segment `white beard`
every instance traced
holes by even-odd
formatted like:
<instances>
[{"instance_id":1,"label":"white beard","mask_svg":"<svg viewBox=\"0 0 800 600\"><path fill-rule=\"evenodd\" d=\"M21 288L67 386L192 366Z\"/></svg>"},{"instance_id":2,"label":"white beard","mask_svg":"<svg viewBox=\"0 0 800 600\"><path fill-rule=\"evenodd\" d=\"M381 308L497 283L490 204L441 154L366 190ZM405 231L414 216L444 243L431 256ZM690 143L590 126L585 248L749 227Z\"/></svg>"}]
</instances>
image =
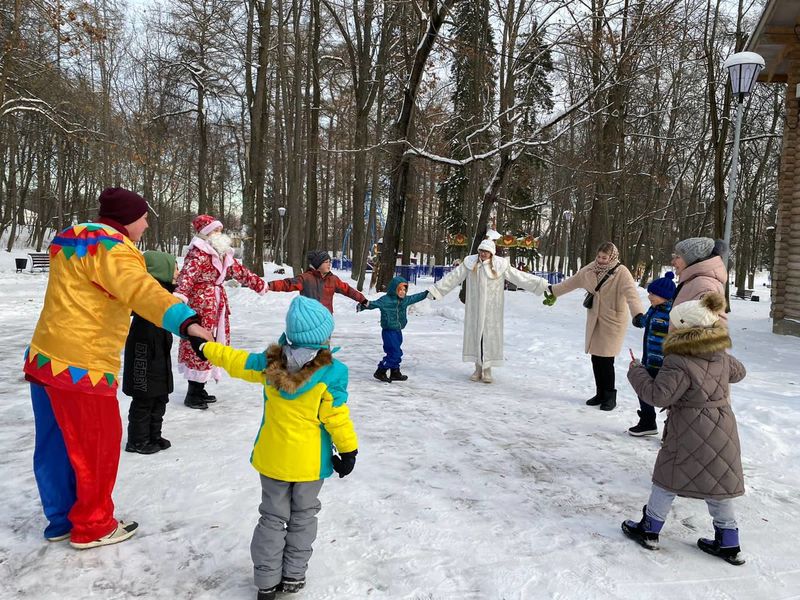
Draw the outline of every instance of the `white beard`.
<instances>
[{"instance_id":1,"label":"white beard","mask_svg":"<svg viewBox=\"0 0 800 600\"><path fill-rule=\"evenodd\" d=\"M218 233L214 234L210 234L207 241L217 253L221 256L227 253L231 248L232 241L230 237L222 233Z\"/></svg>"}]
</instances>

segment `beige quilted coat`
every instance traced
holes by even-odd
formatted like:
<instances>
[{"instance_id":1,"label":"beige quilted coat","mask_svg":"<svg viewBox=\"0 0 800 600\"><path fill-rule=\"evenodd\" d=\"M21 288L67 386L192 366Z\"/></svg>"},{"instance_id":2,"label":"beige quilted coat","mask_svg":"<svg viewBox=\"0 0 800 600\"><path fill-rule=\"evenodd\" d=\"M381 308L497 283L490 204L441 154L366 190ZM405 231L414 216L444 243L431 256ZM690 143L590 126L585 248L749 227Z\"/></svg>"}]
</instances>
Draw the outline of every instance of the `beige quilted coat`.
<instances>
[{"instance_id":1,"label":"beige quilted coat","mask_svg":"<svg viewBox=\"0 0 800 600\"><path fill-rule=\"evenodd\" d=\"M670 332L664 342L664 362L655 379L651 378L644 367L637 365L629 368L628 379L640 398L652 406L668 408L668 416L652 479L655 484L681 496L708 499L721 499L739 496L745 492L737 426L730 402L729 384L741 381L746 373L744 366L724 350L731 345L726 328L719 323L711 328L691 328Z\"/></svg>"},{"instance_id":2,"label":"beige quilted coat","mask_svg":"<svg viewBox=\"0 0 800 600\"><path fill-rule=\"evenodd\" d=\"M623 265L619 265L615 272L605 281L595 296L592 309L586 310L585 345L585 352L592 355L604 357L614 357L620 353L627 327L631 321L631 317L644 312L635 282L629 270ZM592 270L595 263L591 262L581 269L576 274L560 283L552 286L553 294L558 297L577 289L581 289L593 292L598 283L597 276Z\"/></svg>"}]
</instances>

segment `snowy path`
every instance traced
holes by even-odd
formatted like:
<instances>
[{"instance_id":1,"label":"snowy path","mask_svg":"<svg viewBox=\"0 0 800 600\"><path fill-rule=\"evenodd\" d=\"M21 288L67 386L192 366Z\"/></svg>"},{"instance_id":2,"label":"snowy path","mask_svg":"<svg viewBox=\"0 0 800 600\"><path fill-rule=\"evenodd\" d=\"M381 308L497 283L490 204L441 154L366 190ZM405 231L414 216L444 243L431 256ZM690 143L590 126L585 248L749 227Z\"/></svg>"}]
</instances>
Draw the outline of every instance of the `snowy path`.
<instances>
[{"instance_id":1,"label":"snowy path","mask_svg":"<svg viewBox=\"0 0 800 600\"><path fill-rule=\"evenodd\" d=\"M736 301L731 319L735 353L749 369L748 378L732 389L742 440L747 493L737 504L747 565L738 569L701 553L693 544L712 528L703 502L679 499L662 534L662 550L650 553L622 537L619 522L637 516L646 500L658 439L632 439L624 430L635 422L636 399L625 381L627 348L617 362L619 408L609 415L582 405L593 389L589 359L583 353L583 318L580 293L566 297L549 310L532 294L517 291L506 295L506 366L495 370L495 385L468 382L471 366L460 362L463 309L454 292L441 303L423 302L412 309L405 335L403 369L410 381L388 385L371 379L381 350L378 312L355 313L352 301L337 296L335 342L343 347L338 355L350 368L350 406L360 439L358 463L352 477L328 480L323 488L319 533L302 600L382 598L391 599L558 599L652 598L777 599L800 598L800 448L800 339L770 334L767 303ZM164 431L174 448L149 457L123 453L115 495L118 517L138 519L141 530L131 542L81 553L41 540L43 522L31 469L33 425L26 385L20 374L21 357L40 309L47 276L15 275L5 255L0 262L0 325L6 333L0 384L0 462L4 481L0 493L0 598L63 599L103 598L253 599L249 543L260 496L258 477L247 461L261 415L257 386L228 379L212 389L221 400L205 412L184 408L185 382L180 382L166 413ZM261 299L245 290L231 289L235 346L256 350L278 337L291 294L269 294ZM627 343L640 355L641 331L630 328ZM126 423L128 399L120 395L121 412Z\"/></svg>"}]
</instances>

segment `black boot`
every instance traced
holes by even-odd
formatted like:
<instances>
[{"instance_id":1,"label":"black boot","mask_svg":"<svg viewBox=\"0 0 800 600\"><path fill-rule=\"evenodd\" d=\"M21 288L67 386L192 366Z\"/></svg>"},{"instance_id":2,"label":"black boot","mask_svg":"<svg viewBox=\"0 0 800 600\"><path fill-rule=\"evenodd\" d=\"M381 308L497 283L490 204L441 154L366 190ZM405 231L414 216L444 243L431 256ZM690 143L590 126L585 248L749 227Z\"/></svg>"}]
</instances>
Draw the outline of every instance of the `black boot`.
<instances>
[{"instance_id":1,"label":"black boot","mask_svg":"<svg viewBox=\"0 0 800 600\"><path fill-rule=\"evenodd\" d=\"M199 394L206 403L213 403L217 401L216 396L208 394L208 393L205 389L205 383L199 383Z\"/></svg>"},{"instance_id":2,"label":"black boot","mask_svg":"<svg viewBox=\"0 0 800 600\"><path fill-rule=\"evenodd\" d=\"M384 382L391 382L391 380L387 374L387 369L379 367L378 368L373 375L377 379Z\"/></svg>"},{"instance_id":3,"label":"black boot","mask_svg":"<svg viewBox=\"0 0 800 600\"><path fill-rule=\"evenodd\" d=\"M596 390L596 394L591 398L586 401L586 405L591 406L596 406L600 405L603 401L602 397L602 393L600 390Z\"/></svg>"},{"instance_id":4,"label":"black boot","mask_svg":"<svg viewBox=\"0 0 800 600\"><path fill-rule=\"evenodd\" d=\"M200 392L202 389L204 384L192 381L189 380L187 392L184 403L187 407L195 409L207 409L208 405L202 396Z\"/></svg>"},{"instance_id":5,"label":"black boot","mask_svg":"<svg viewBox=\"0 0 800 600\"><path fill-rule=\"evenodd\" d=\"M406 381L409 377L403 374L402 374L399 367L390 370L391 373L390 378L391 381Z\"/></svg>"},{"instance_id":6,"label":"black boot","mask_svg":"<svg viewBox=\"0 0 800 600\"><path fill-rule=\"evenodd\" d=\"M642 411L638 409L639 420L638 424L628 429L629 435L636 437L649 436L658 434L658 429L655 421L645 420L642 415Z\"/></svg>"},{"instance_id":7,"label":"black boot","mask_svg":"<svg viewBox=\"0 0 800 600\"><path fill-rule=\"evenodd\" d=\"M616 406L616 400L617 390L608 390L603 392L603 400L600 405L600 409L604 411L609 411L613 410Z\"/></svg>"},{"instance_id":8,"label":"black boot","mask_svg":"<svg viewBox=\"0 0 800 600\"><path fill-rule=\"evenodd\" d=\"M275 600L277 596L278 591L280 591L280 584L264 589L258 589L257 600Z\"/></svg>"},{"instance_id":9,"label":"black boot","mask_svg":"<svg viewBox=\"0 0 800 600\"><path fill-rule=\"evenodd\" d=\"M738 529L720 529L715 526L715 539L713 540L702 538L698 539L697 544L700 549L707 553L721 558L732 565L741 565L745 563L745 559L741 557L740 552Z\"/></svg>"},{"instance_id":10,"label":"black boot","mask_svg":"<svg viewBox=\"0 0 800 600\"><path fill-rule=\"evenodd\" d=\"M149 431L149 439L152 444L158 445L161 450L171 447L171 443L166 439L162 437L162 429L163 419L168 401L168 395L165 395L154 398L153 403L153 408L150 416Z\"/></svg>"},{"instance_id":11,"label":"black boot","mask_svg":"<svg viewBox=\"0 0 800 600\"><path fill-rule=\"evenodd\" d=\"M295 578L283 577L281 584L281 590L285 593L296 593L303 589L305 585L305 578Z\"/></svg>"},{"instance_id":12,"label":"black boot","mask_svg":"<svg viewBox=\"0 0 800 600\"><path fill-rule=\"evenodd\" d=\"M638 522L627 520L622 523L622 529L625 535L632 539L644 547L651 550L657 550L659 547L659 534L664 524L664 521L659 521L647 515L646 508L646 504L643 508L642 519Z\"/></svg>"}]
</instances>

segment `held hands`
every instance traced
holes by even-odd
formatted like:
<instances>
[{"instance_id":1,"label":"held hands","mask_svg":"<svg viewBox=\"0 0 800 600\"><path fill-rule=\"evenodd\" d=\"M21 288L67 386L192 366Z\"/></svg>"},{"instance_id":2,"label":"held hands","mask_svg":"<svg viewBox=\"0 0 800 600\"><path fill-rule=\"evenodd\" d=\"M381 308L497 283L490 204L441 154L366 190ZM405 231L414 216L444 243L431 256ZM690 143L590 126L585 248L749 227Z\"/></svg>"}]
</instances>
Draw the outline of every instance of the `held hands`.
<instances>
[{"instance_id":1,"label":"held hands","mask_svg":"<svg viewBox=\"0 0 800 600\"><path fill-rule=\"evenodd\" d=\"M212 334L208 330L196 323L193 323L187 328L186 333L189 338L193 336L198 337L206 341L214 341Z\"/></svg>"},{"instance_id":2,"label":"held hands","mask_svg":"<svg viewBox=\"0 0 800 600\"><path fill-rule=\"evenodd\" d=\"M633 326L639 328L643 328L644 326L644 316L641 312L633 317L632 322Z\"/></svg>"},{"instance_id":3,"label":"held hands","mask_svg":"<svg viewBox=\"0 0 800 600\"><path fill-rule=\"evenodd\" d=\"M357 450L349 452L344 452L337 455L332 455L331 460L333 468L339 475L340 479L350 474L354 468L356 460Z\"/></svg>"},{"instance_id":4,"label":"held hands","mask_svg":"<svg viewBox=\"0 0 800 600\"><path fill-rule=\"evenodd\" d=\"M207 340L203 338L193 335L189 335L188 339L195 353L200 359L205 361L207 359L203 352L202 347L206 342Z\"/></svg>"},{"instance_id":5,"label":"held hands","mask_svg":"<svg viewBox=\"0 0 800 600\"><path fill-rule=\"evenodd\" d=\"M356 305L356 312L359 313L369 307L369 302L370 301L366 300L362 303L360 303Z\"/></svg>"},{"instance_id":6,"label":"held hands","mask_svg":"<svg viewBox=\"0 0 800 600\"><path fill-rule=\"evenodd\" d=\"M551 286L548 286L544 293L544 298L542 303L547 306L553 306L556 301L556 296L553 294Z\"/></svg>"}]
</instances>

